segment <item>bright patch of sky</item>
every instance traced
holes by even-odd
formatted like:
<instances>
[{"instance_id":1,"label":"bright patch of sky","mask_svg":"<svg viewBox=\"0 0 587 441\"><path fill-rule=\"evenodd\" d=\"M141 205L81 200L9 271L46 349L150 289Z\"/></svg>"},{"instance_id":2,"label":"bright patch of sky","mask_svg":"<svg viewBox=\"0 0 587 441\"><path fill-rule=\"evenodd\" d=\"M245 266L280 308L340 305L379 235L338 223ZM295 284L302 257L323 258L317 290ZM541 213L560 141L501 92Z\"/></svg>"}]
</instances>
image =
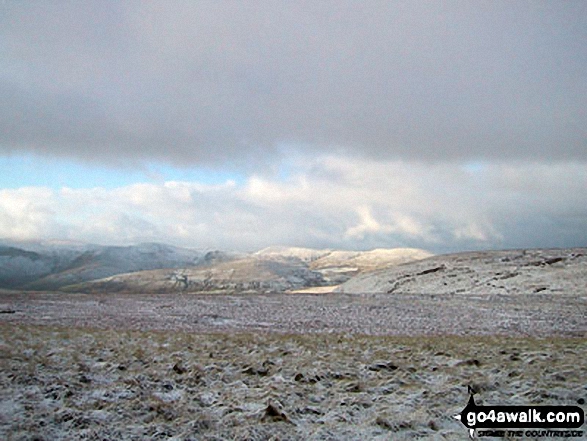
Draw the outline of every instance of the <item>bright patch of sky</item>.
<instances>
[{"instance_id":1,"label":"bright patch of sky","mask_svg":"<svg viewBox=\"0 0 587 441\"><path fill-rule=\"evenodd\" d=\"M471 161L466 163L463 167L466 171L473 174L477 174L482 172L487 166L487 164L481 161Z\"/></svg>"},{"instance_id":2,"label":"bright patch of sky","mask_svg":"<svg viewBox=\"0 0 587 441\"><path fill-rule=\"evenodd\" d=\"M44 187L54 189L59 189L65 187L76 189L93 188L99 187L110 189L126 186L136 183L145 182L160 183L170 181L193 182L210 185L221 184L232 180L238 185L242 184L246 178L241 174L235 172L198 167L177 168L167 164L153 162L138 168L113 168L95 165L88 165L74 161L27 155L13 155L0 158L0 188L13 189L24 187Z\"/></svg>"}]
</instances>

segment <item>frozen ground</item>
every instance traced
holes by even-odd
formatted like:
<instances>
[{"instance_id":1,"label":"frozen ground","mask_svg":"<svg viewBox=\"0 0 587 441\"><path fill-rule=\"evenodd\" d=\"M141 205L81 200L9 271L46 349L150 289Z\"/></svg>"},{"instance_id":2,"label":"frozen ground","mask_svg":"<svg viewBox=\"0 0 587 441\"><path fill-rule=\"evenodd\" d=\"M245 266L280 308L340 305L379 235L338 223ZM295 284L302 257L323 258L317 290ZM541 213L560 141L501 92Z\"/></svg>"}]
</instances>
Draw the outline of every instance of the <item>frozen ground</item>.
<instances>
[{"instance_id":1,"label":"frozen ground","mask_svg":"<svg viewBox=\"0 0 587 441\"><path fill-rule=\"evenodd\" d=\"M582 405L587 397L585 380L587 343L584 338L425 337L385 337L320 334L312 335L253 333L212 334L35 326L0 323L0 439L10 440L297 440L467 440L466 428L451 417L465 408L468 384L478 391L477 404L522 404Z\"/></svg>"},{"instance_id":2,"label":"frozen ground","mask_svg":"<svg viewBox=\"0 0 587 441\"><path fill-rule=\"evenodd\" d=\"M393 294L347 295L334 293L321 295L295 294L218 295L206 294L98 294L28 293L0 291L0 323L11 323L74 327L115 328L143 330L182 330L194 332L238 332L261 331L285 333L327 333L385 335L497 335L520 336L587 336L587 293L554 294L550 293L518 294L482 294L472 295L450 294Z\"/></svg>"},{"instance_id":3,"label":"frozen ground","mask_svg":"<svg viewBox=\"0 0 587 441\"><path fill-rule=\"evenodd\" d=\"M587 248L569 248L567 249L542 249L470 252L435 256L425 259L358 275L337 288L338 292L355 293L364 293L373 292L394 294L403 293L411 293L462 294L466 296L473 294L530 294L534 293L553 294L564 293L568 294L587 295Z\"/></svg>"}]
</instances>

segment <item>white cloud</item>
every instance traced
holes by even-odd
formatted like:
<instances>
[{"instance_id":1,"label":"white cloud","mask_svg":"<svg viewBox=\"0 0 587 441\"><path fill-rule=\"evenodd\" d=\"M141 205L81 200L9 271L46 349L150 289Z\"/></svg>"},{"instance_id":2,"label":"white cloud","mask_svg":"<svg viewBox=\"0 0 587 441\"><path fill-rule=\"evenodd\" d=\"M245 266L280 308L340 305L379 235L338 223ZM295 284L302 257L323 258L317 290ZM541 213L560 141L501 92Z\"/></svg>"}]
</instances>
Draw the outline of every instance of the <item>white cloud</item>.
<instances>
[{"instance_id":1,"label":"white cloud","mask_svg":"<svg viewBox=\"0 0 587 441\"><path fill-rule=\"evenodd\" d=\"M533 164L505 165L493 162L471 171L459 163L428 164L419 162L382 161L327 156L301 159L290 164L288 177L253 175L240 186L229 180L220 186L189 182L143 183L112 189L97 188L52 190L44 188L25 188L0 190L0 237L24 239L43 238L73 239L102 243L130 243L142 241L162 241L190 246L229 249L254 249L273 244L364 249L378 247L417 246L438 251L471 248L488 248L587 245L587 166L561 163L553 165Z\"/></svg>"},{"instance_id":2,"label":"white cloud","mask_svg":"<svg viewBox=\"0 0 587 441\"><path fill-rule=\"evenodd\" d=\"M42 188L26 187L14 190L0 190L0 237L7 237L24 240L34 238L43 235L55 233L54 216L55 218L55 200L53 190Z\"/></svg>"},{"instance_id":3,"label":"white cloud","mask_svg":"<svg viewBox=\"0 0 587 441\"><path fill-rule=\"evenodd\" d=\"M367 206L362 206L357 209L357 213L360 218L360 223L347 229L344 236L353 239L363 239L368 233L390 232L394 229L388 226L383 226L376 220L374 218L369 207Z\"/></svg>"}]
</instances>

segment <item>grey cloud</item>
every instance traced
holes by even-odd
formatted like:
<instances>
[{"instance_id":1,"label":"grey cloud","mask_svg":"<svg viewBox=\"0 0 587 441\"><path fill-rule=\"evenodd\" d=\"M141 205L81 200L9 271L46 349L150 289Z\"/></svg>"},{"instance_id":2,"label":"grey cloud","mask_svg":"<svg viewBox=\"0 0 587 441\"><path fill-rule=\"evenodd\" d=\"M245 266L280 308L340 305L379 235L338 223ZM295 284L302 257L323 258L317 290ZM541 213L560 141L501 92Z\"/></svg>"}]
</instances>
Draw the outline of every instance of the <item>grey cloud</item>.
<instances>
[{"instance_id":1,"label":"grey cloud","mask_svg":"<svg viewBox=\"0 0 587 441\"><path fill-rule=\"evenodd\" d=\"M259 1L137 2L108 3L92 2L59 2L3 3L0 8L0 152L31 151L98 161L137 160L163 160L178 164L241 162L270 160L288 145L303 146L313 152L344 152L367 156L429 161L482 159L587 160L587 92L584 79L587 62L587 7L584 2L402 2L306 1L284 2Z\"/></svg>"}]
</instances>

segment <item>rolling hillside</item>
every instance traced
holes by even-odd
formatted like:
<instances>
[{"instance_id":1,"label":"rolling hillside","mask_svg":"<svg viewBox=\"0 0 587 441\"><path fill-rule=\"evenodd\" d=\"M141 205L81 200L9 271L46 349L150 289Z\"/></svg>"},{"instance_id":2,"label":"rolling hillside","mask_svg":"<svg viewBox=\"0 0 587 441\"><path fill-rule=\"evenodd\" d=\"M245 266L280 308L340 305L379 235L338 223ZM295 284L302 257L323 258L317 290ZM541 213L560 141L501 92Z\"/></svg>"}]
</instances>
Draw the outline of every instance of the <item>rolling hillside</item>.
<instances>
[{"instance_id":1,"label":"rolling hillside","mask_svg":"<svg viewBox=\"0 0 587 441\"><path fill-rule=\"evenodd\" d=\"M68 291L93 292L154 292L158 293L183 291L190 292L280 292L337 285L362 272L384 267L428 256L427 252L413 249L377 250L365 252L352 252L281 247L271 247L238 259L176 269L162 269L115 275L97 280L74 284L63 288Z\"/></svg>"},{"instance_id":2,"label":"rolling hillside","mask_svg":"<svg viewBox=\"0 0 587 441\"><path fill-rule=\"evenodd\" d=\"M10 245L0 245L0 288L32 290L58 290L65 286L103 278L117 274L161 268L178 268L205 265L234 258L237 254L215 251L195 250L154 243L150 243L124 247L70 244L57 244L36 242Z\"/></svg>"},{"instance_id":3,"label":"rolling hillside","mask_svg":"<svg viewBox=\"0 0 587 441\"><path fill-rule=\"evenodd\" d=\"M542 249L472 252L435 256L426 259L360 275L348 281L337 288L336 292L353 293L386 293L477 294L556 293L587 293L587 248L575 248L573 249Z\"/></svg>"}]
</instances>

